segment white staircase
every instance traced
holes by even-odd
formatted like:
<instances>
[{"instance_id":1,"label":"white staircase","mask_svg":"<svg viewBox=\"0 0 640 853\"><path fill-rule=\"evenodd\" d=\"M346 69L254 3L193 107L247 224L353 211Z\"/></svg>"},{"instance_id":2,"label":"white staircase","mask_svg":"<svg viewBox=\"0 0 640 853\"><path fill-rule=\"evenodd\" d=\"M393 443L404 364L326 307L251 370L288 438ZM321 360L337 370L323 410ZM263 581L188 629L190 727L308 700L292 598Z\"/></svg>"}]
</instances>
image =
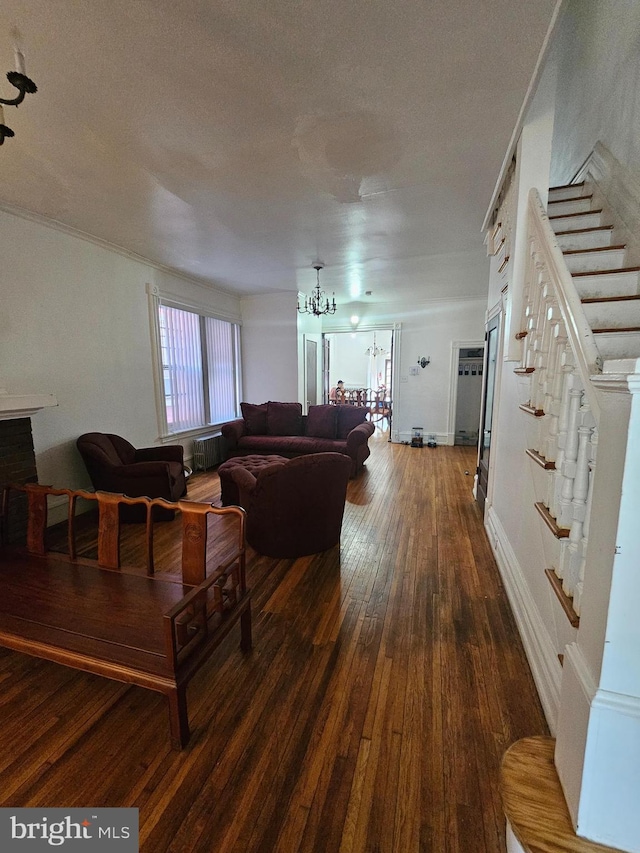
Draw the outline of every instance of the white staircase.
<instances>
[{"instance_id":1,"label":"white staircase","mask_svg":"<svg viewBox=\"0 0 640 853\"><path fill-rule=\"evenodd\" d=\"M527 455L544 473L534 475L535 506L553 539L545 547L546 573L573 627L578 627L584 577L587 564L594 477L599 442L607 439L600 428L601 402L598 377L628 373L628 359L640 358L640 265L633 263L612 215L583 184L551 188L546 212L536 190L530 193L528 224L529 259L524 284L524 307L521 330L517 336L522 342L522 360L515 372L521 376L521 409L530 417L525 427L528 442Z\"/></svg>"},{"instance_id":2,"label":"white staircase","mask_svg":"<svg viewBox=\"0 0 640 853\"><path fill-rule=\"evenodd\" d=\"M593 208L593 195L585 190L584 184L550 188L547 209L549 220L583 306L586 318L592 331L602 360L640 357L640 267L629 262L626 246L618 240L606 210L601 207Z\"/></svg>"}]
</instances>

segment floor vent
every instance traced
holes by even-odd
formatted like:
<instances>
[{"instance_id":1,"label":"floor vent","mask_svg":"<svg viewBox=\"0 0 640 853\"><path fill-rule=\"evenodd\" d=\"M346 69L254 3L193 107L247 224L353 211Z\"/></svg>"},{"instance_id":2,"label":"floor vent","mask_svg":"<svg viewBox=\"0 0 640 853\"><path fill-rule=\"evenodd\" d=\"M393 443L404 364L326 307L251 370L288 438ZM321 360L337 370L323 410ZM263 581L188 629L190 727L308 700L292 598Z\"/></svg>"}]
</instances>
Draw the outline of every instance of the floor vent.
<instances>
[{"instance_id":1,"label":"floor vent","mask_svg":"<svg viewBox=\"0 0 640 853\"><path fill-rule=\"evenodd\" d=\"M223 439L221 433L198 437L193 442L193 462L194 470L206 470L219 464L223 461Z\"/></svg>"}]
</instances>

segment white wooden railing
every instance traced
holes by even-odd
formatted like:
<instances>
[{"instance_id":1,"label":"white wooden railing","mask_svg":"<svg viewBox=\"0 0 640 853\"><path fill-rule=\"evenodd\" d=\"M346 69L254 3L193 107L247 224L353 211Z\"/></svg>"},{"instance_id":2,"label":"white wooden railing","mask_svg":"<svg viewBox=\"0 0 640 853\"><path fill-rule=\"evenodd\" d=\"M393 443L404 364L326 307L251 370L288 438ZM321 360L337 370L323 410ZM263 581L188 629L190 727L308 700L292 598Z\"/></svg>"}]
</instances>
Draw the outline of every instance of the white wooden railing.
<instances>
[{"instance_id":1,"label":"white wooden railing","mask_svg":"<svg viewBox=\"0 0 640 853\"><path fill-rule=\"evenodd\" d=\"M596 461L600 407L597 391L590 377L601 372L602 362L587 318L538 193L534 188L528 196L528 253L524 286L523 324L521 328L522 352L521 366L515 372L527 377L530 384L530 398L523 408L537 419L537 434L530 455L549 472L546 492L536 506L559 542L555 563L551 568L551 576L560 583L567 608L578 618L589 535L589 518L593 477Z\"/></svg>"}]
</instances>

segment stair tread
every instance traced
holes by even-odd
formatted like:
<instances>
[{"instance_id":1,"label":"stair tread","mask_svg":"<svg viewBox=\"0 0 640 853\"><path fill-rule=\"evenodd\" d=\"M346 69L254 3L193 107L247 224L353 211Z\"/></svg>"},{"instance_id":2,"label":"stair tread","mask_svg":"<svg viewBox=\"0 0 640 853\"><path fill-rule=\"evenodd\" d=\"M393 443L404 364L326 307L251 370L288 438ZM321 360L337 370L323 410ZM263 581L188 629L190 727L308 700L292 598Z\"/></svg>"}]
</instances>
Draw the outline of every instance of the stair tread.
<instances>
[{"instance_id":1,"label":"stair tread","mask_svg":"<svg viewBox=\"0 0 640 853\"><path fill-rule=\"evenodd\" d=\"M563 199L559 199L555 200L551 199L548 200L548 204L564 204L577 201L582 201L593 198L593 194L586 194L588 195L577 196L569 198Z\"/></svg>"},{"instance_id":2,"label":"stair tread","mask_svg":"<svg viewBox=\"0 0 640 853\"><path fill-rule=\"evenodd\" d=\"M573 249L563 250L563 254L583 254L593 252L597 252L612 251L621 250L626 248L626 244L618 244L616 245L583 249Z\"/></svg>"},{"instance_id":3,"label":"stair tread","mask_svg":"<svg viewBox=\"0 0 640 853\"><path fill-rule=\"evenodd\" d=\"M549 192L556 190L562 190L567 189L571 187L577 188L584 187L585 183L584 181L577 183L571 183L560 185L553 186L549 188Z\"/></svg>"},{"instance_id":4,"label":"stair tread","mask_svg":"<svg viewBox=\"0 0 640 853\"><path fill-rule=\"evenodd\" d=\"M583 304L600 303L606 303L620 301L634 301L640 300L640 294L635 294L631 295L619 295L600 297L586 297L580 300Z\"/></svg>"},{"instance_id":5,"label":"stair tread","mask_svg":"<svg viewBox=\"0 0 640 853\"><path fill-rule=\"evenodd\" d=\"M598 276L639 272L640 270L640 266L634 266L632 267L623 267L604 270L582 271L572 273L572 276L579 276L583 277L588 276Z\"/></svg>"},{"instance_id":6,"label":"stair tread","mask_svg":"<svg viewBox=\"0 0 640 853\"><path fill-rule=\"evenodd\" d=\"M615 328L617 327L607 328L593 328L592 330L593 334L601 334L608 333L606 334L617 333L635 333L640 332L640 327L636 326L636 327L624 327Z\"/></svg>"},{"instance_id":7,"label":"stair tread","mask_svg":"<svg viewBox=\"0 0 640 853\"><path fill-rule=\"evenodd\" d=\"M602 208L586 211L552 215L548 217L551 220L572 219L570 218L582 217L590 215L595 215L600 214L604 211Z\"/></svg>"},{"instance_id":8,"label":"stair tread","mask_svg":"<svg viewBox=\"0 0 640 853\"><path fill-rule=\"evenodd\" d=\"M596 232L609 231L613 231L613 225L605 225L601 226L597 226L577 229L571 229L555 232L555 236L562 236L584 234ZM605 247L609 249L613 247Z\"/></svg>"}]
</instances>

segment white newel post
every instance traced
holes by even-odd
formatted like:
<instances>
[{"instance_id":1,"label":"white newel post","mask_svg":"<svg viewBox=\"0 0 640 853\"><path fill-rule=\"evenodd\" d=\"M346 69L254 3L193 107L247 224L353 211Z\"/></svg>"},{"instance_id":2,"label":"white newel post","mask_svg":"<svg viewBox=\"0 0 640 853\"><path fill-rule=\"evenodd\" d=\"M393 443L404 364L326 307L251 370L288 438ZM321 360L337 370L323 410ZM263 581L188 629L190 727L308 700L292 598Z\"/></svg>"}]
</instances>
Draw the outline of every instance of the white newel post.
<instances>
[{"instance_id":1,"label":"white newel post","mask_svg":"<svg viewBox=\"0 0 640 853\"><path fill-rule=\"evenodd\" d=\"M591 509L589 520L589 548L579 570L581 620L576 642L567 646L562 681L555 761L577 835L629 853L640 853L640 675L640 359L618 364L626 373L605 373L592 379L599 391L605 391L598 433L585 444L593 485L588 482L587 509ZM582 503L583 484L576 484ZM599 464L594 465L596 444Z\"/></svg>"}]
</instances>

